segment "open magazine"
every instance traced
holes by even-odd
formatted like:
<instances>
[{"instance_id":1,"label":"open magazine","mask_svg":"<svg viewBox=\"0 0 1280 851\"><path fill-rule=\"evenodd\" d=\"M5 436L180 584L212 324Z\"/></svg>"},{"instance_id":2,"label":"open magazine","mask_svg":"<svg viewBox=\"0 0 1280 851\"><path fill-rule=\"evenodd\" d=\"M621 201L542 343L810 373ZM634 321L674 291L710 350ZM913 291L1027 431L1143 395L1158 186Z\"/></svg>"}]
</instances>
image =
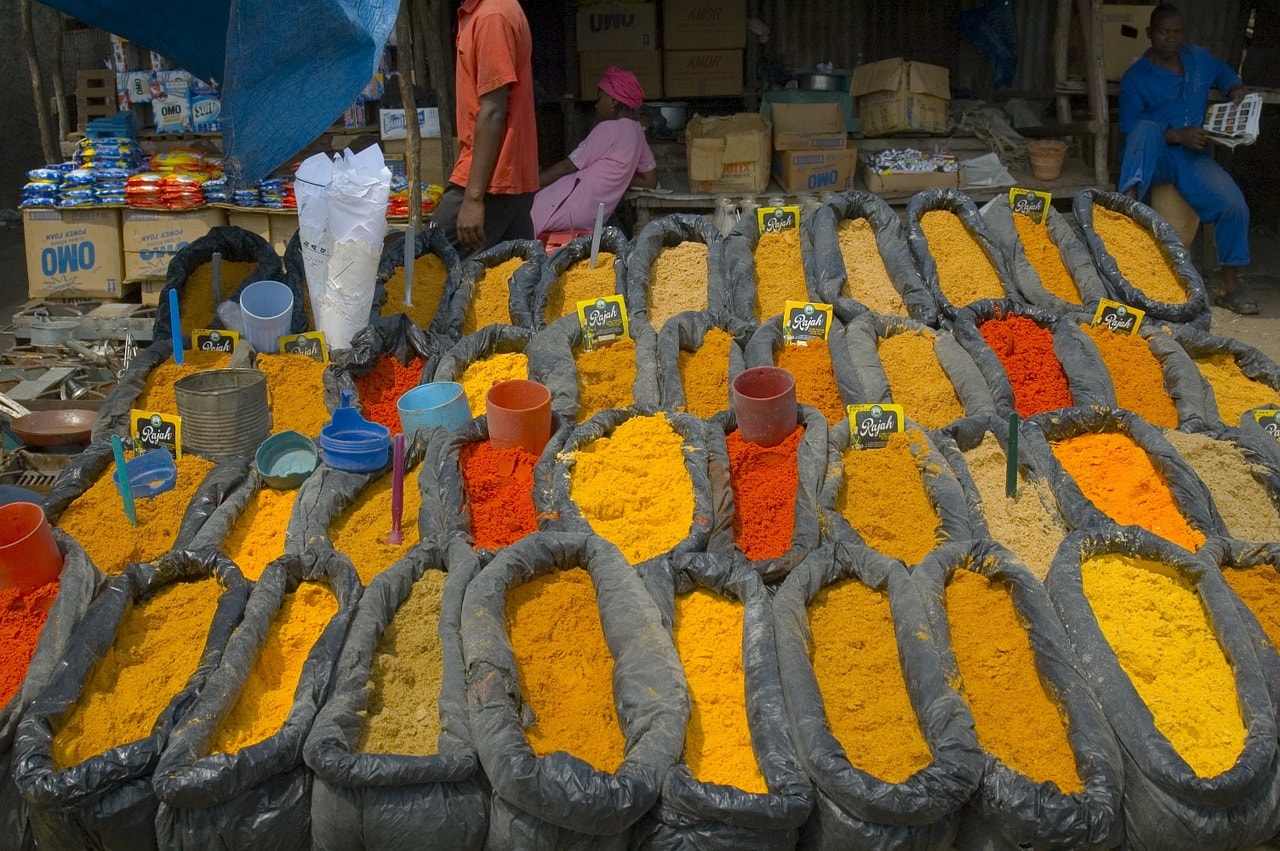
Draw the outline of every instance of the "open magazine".
<instances>
[{"instance_id":1,"label":"open magazine","mask_svg":"<svg viewBox=\"0 0 1280 851\"><path fill-rule=\"evenodd\" d=\"M1213 141L1228 147L1255 143L1259 133L1259 123L1262 106L1261 94L1251 93L1244 96L1239 106L1229 101L1212 105L1207 109L1204 127Z\"/></svg>"}]
</instances>

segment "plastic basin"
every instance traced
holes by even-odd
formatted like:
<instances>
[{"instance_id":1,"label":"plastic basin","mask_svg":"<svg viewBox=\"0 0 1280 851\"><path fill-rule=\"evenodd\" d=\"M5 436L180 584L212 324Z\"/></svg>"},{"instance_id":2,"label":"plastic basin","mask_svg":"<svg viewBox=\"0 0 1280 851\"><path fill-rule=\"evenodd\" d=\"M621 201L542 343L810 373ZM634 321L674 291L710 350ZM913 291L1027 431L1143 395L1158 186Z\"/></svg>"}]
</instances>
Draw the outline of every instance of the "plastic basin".
<instances>
[{"instance_id":1,"label":"plastic basin","mask_svg":"<svg viewBox=\"0 0 1280 851\"><path fill-rule=\"evenodd\" d=\"M173 489L176 483L177 471L175 461L167 448L161 447L129 460L124 464L132 494L135 499L149 499ZM119 469L112 472L113 483L119 488L120 484Z\"/></svg>"},{"instance_id":2,"label":"plastic basin","mask_svg":"<svg viewBox=\"0 0 1280 851\"><path fill-rule=\"evenodd\" d=\"M268 438L259 448L255 457L255 464L265 483L272 488L287 490L299 487L314 471L319 461L317 446L313 440L296 431L286 431Z\"/></svg>"}]
</instances>

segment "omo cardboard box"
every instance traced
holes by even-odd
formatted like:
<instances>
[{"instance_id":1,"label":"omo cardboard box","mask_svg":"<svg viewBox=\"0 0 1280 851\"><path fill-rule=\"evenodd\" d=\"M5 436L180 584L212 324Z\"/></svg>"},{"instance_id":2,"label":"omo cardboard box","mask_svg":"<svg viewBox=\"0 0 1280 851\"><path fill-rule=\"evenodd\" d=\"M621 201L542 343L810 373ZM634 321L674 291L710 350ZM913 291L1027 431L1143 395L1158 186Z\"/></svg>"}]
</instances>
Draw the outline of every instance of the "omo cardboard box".
<instances>
[{"instance_id":1,"label":"omo cardboard box","mask_svg":"<svg viewBox=\"0 0 1280 851\"><path fill-rule=\"evenodd\" d=\"M206 234L213 228L227 224L226 210L208 207L196 210L171 212L129 209L125 210L122 230L125 280L132 281L166 277L169 263L179 251L193 241Z\"/></svg>"},{"instance_id":2,"label":"omo cardboard box","mask_svg":"<svg viewBox=\"0 0 1280 851\"><path fill-rule=\"evenodd\" d=\"M663 89L665 97L742 96L744 88L743 59L744 51L739 49L722 50L663 51Z\"/></svg>"},{"instance_id":3,"label":"omo cardboard box","mask_svg":"<svg viewBox=\"0 0 1280 851\"><path fill-rule=\"evenodd\" d=\"M1102 10L1102 31L1105 72L1107 81L1119 81L1133 62L1140 58L1151 44L1146 32L1153 7L1149 5L1103 5Z\"/></svg>"},{"instance_id":4,"label":"omo cardboard box","mask_svg":"<svg viewBox=\"0 0 1280 851\"><path fill-rule=\"evenodd\" d=\"M773 174L786 192L791 193L830 191L837 192L853 189L858 161L857 148L845 148L834 150L792 150L775 152L773 159Z\"/></svg>"},{"instance_id":5,"label":"omo cardboard box","mask_svg":"<svg viewBox=\"0 0 1280 851\"><path fill-rule=\"evenodd\" d=\"M579 52L580 87L581 97L589 100L596 96L598 84L606 70L611 66L617 66L633 72L643 88L646 101L663 96L662 51L656 49L643 51Z\"/></svg>"},{"instance_id":6,"label":"omo cardboard box","mask_svg":"<svg viewBox=\"0 0 1280 851\"><path fill-rule=\"evenodd\" d=\"M897 58L863 65L855 69L850 92L856 98L862 133L867 137L903 132L945 133L947 129L947 111L949 99L949 72L946 68Z\"/></svg>"},{"instance_id":7,"label":"omo cardboard box","mask_svg":"<svg viewBox=\"0 0 1280 851\"><path fill-rule=\"evenodd\" d=\"M577 13L577 48L580 52L597 51L632 51L658 49L656 3L603 3L580 6Z\"/></svg>"},{"instance_id":8,"label":"omo cardboard box","mask_svg":"<svg viewBox=\"0 0 1280 851\"><path fill-rule=\"evenodd\" d=\"M747 18L746 0L663 0L663 47L667 50L696 50L745 49L747 42L746 22Z\"/></svg>"},{"instance_id":9,"label":"omo cardboard box","mask_svg":"<svg viewBox=\"0 0 1280 851\"><path fill-rule=\"evenodd\" d=\"M124 289L123 258L121 248L121 210L113 208L70 209L64 210L35 208L22 210L30 297L36 298L121 298Z\"/></svg>"},{"instance_id":10,"label":"omo cardboard box","mask_svg":"<svg viewBox=\"0 0 1280 851\"><path fill-rule=\"evenodd\" d=\"M769 184L772 128L770 120L758 113L740 113L732 116L718 117L694 116L687 125L685 133L690 187L692 191L702 193L761 193Z\"/></svg>"},{"instance_id":11,"label":"omo cardboard box","mask_svg":"<svg viewBox=\"0 0 1280 851\"><path fill-rule=\"evenodd\" d=\"M775 103L770 106L774 131L773 144L774 151L826 149L841 149L846 147L847 137L845 122L842 109L838 103Z\"/></svg>"}]
</instances>

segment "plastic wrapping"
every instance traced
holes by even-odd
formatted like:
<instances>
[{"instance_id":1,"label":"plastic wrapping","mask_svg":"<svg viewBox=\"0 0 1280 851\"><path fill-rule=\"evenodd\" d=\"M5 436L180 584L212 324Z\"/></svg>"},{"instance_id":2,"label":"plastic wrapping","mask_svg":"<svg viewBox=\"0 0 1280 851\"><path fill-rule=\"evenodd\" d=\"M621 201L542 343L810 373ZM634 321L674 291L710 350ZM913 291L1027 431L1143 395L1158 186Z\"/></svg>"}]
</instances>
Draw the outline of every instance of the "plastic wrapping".
<instances>
[{"instance_id":1,"label":"plastic wrapping","mask_svg":"<svg viewBox=\"0 0 1280 851\"><path fill-rule=\"evenodd\" d=\"M140 849L158 847L154 822L158 805L151 781L156 762L178 720L189 710L210 675L217 667L228 640L244 611L250 588L230 561L218 554L174 551L156 562L133 564L105 585L87 611L45 689L35 699L19 725L13 753L14 778L20 791L28 799L31 822L37 843L54 848ZM113 643L122 620L133 605L171 583L204 579L213 576L224 586L197 670L161 713L148 737L112 748L69 768L56 769L52 755L52 738L57 722L79 698L82 689Z\"/></svg>"},{"instance_id":2,"label":"plastic wrapping","mask_svg":"<svg viewBox=\"0 0 1280 851\"><path fill-rule=\"evenodd\" d=\"M680 757L690 706L681 664L658 609L638 575L615 547L593 535L539 532L507 548L470 582L465 596L461 630L472 736L494 795L486 847L531 849L627 849L632 826L656 803L666 774ZM582 567L593 578L604 636L614 660L612 677L618 717L627 746L623 764L613 773L598 770L564 751L536 757L523 731L522 717L530 711L521 701L518 671L503 615L509 589L548 572Z\"/></svg>"},{"instance_id":3,"label":"plastic wrapping","mask_svg":"<svg viewBox=\"0 0 1280 851\"><path fill-rule=\"evenodd\" d=\"M540 280L547 257L542 242L534 240L510 240L479 252L457 266L454 273L455 281L447 312L441 311L436 317L440 324L433 323L433 330L444 333L449 329L455 329L461 334L478 283L488 270L516 257L522 258L525 262L511 276L508 287L509 294L508 309L512 324L528 329L534 328L528 303Z\"/></svg>"},{"instance_id":4,"label":"plastic wrapping","mask_svg":"<svg viewBox=\"0 0 1280 851\"><path fill-rule=\"evenodd\" d=\"M898 214L880 197L870 192L848 191L839 194L825 204L802 225L802 235L812 244L815 291L821 301L832 304L842 321L849 323L868 308L855 299L844 295L847 279L847 269L838 240L837 227L844 220L865 218L874 230L878 248L890 280L901 296L911 318L926 325L936 326L939 319L938 306L914 264L904 228Z\"/></svg>"},{"instance_id":5,"label":"plastic wrapping","mask_svg":"<svg viewBox=\"0 0 1280 851\"><path fill-rule=\"evenodd\" d=\"M351 567L335 559L305 565L300 557L286 555L268 566L253 587L240 624L229 639L217 669L209 675L198 697L171 733L154 771L153 785L161 802L156 818L156 831L161 847L173 849L236 848L310 848L310 807L312 776L303 763L303 746L316 714L331 685L334 666L362 588ZM227 713L235 707L286 594L295 591L301 581L322 581L335 595L339 607L307 655L287 718L281 730L237 753L209 752L209 747Z\"/></svg>"},{"instance_id":6,"label":"plastic wrapping","mask_svg":"<svg viewBox=\"0 0 1280 851\"><path fill-rule=\"evenodd\" d=\"M731 312L740 318L752 323L757 323L755 313L756 291L756 267L754 254L760 239L759 227L755 216L740 219L726 238L725 245L726 267L731 296ZM816 288L813 251L806 251L805 240L801 237L802 261L805 273L805 285L806 297L814 301L821 301ZM846 310L856 310L861 305L846 303Z\"/></svg>"},{"instance_id":7,"label":"plastic wrapping","mask_svg":"<svg viewBox=\"0 0 1280 851\"><path fill-rule=\"evenodd\" d=\"M684 242L699 242L707 245L707 312L719 316L733 313L732 304L731 285L726 272L725 239L716 228L705 216L693 214L670 214L646 224L632 242L626 275L626 294L629 316L632 321L642 321L650 324L648 298L651 281L651 269L664 248L674 247Z\"/></svg>"},{"instance_id":8,"label":"plastic wrapping","mask_svg":"<svg viewBox=\"0 0 1280 851\"><path fill-rule=\"evenodd\" d=\"M464 542L454 541L442 549L430 544L413 550L369 584L362 597L334 671L334 689L317 716L305 746L306 764L316 774L311 803L312 819L311 842L318 851L418 849L428 839L438 848L481 850L487 829L488 794L468 724L460 631L464 590L481 566ZM441 603L440 630L443 655L441 688L438 698L441 731L438 752L427 757L357 751L364 724L373 659L381 639L418 579L428 570L448 571Z\"/></svg>"},{"instance_id":9,"label":"plastic wrapping","mask_svg":"<svg viewBox=\"0 0 1280 851\"><path fill-rule=\"evenodd\" d=\"M449 307L452 302L457 283L456 272L460 264L459 256L440 228L426 227L414 233L414 257L418 258L428 254L436 255L443 263L448 273L441 298L436 308L430 327L430 331L454 337L458 335L460 326L452 324ZM373 300L369 321L373 323L380 318L387 298L386 284L396 270L404 266L405 239L402 232L396 239L384 248L378 267Z\"/></svg>"},{"instance_id":10,"label":"plastic wrapping","mask_svg":"<svg viewBox=\"0 0 1280 851\"><path fill-rule=\"evenodd\" d=\"M1234 338L1212 335L1193 327L1169 325L1165 327L1167 334L1173 338L1193 361L1198 358L1219 354L1228 354L1232 356L1240 370L1246 376L1280 392L1280 365L1260 350ZM1222 425L1237 427L1244 421L1254 419L1247 412L1241 417L1242 422L1224 422L1221 418L1213 389L1195 368L1203 394L1204 413L1207 427Z\"/></svg>"},{"instance_id":11,"label":"plastic wrapping","mask_svg":"<svg viewBox=\"0 0 1280 851\"><path fill-rule=\"evenodd\" d=\"M1044 583L1077 657L1088 662L1079 671L1097 697L1120 745L1124 769L1124 814L1126 847L1137 849L1222 849L1246 847L1272 838L1280 827L1280 776L1278 772L1275 716L1250 637L1241 620L1237 600L1218 571L1201 559L1137 527L1073 532L1062 544ZM1248 728L1243 750L1233 767L1213 778L1198 777L1155 726L1151 714L1104 637L1082 587L1081 563L1089 557L1113 552L1160 561L1194 586L1213 630L1234 672L1240 712Z\"/></svg>"},{"instance_id":12,"label":"plastic wrapping","mask_svg":"<svg viewBox=\"0 0 1280 851\"><path fill-rule=\"evenodd\" d=\"M680 370L680 351L695 352L700 350L707 332L716 327L733 336L734 344L730 349L727 377L730 383L745 367L745 350L755 329L754 325L729 314L719 315L698 311L690 311L674 315L664 326L657 339L657 356L660 384L661 407L668 410L684 410L687 402ZM726 388L725 409L729 406L728 388Z\"/></svg>"},{"instance_id":13,"label":"plastic wrapping","mask_svg":"<svg viewBox=\"0 0 1280 851\"><path fill-rule=\"evenodd\" d=\"M927 288L935 300L942 318L953 319L965 305L953 305L944 294L940 285L937 267L920 224L921 218L929 211L944 210L955 214L983 250L998 274L1009 298L1016 301L1022 300L1015 269L1009 258L990 233L969 196L956 189L928 189L915 194L909 202L907 221L909 246L917 268Z\"/></svg>"},{"instance_id":14,"label":"plastic wrapping","mask_svg":"<svg viewBox=\"0 0 1280 851\"><path fill-rule=\"evenodd\" d=\"M1121 805L1123 771L1118 745L1094 695L1090 691L1056 613L1041 583L1007 550L992 541L976 541L939 547L911 572L924 601L948 682L961 682L952 647L951 630L945 602L945 588L956 570L967 569L1008 586L1017 613L1030 641L1037 673L1051 700L1064 714L1067 736L1084 789L1066 795L1053 782L1036 782L985 750L982 782L965 811L956 845L960 848L1104 849L1119 846L1123 833ZM1022 707L1009 705L1014 713Z\"/></svg>"},{"instance_id":15,"label":"plastic wrapping","mask_svg":"<svg viewBox=\"0 0 1280 851\"><path fill-rule=\"evenodd\" d=\"M550 324L545 319L548 298L554 284L571 266L580 261L589 261L593 236L587 235L575 238L549 256L543 265L541 278L529 296L529 316L517 318L518 325L539 331ZM610 293L602 293L598 295L626 295L627 266L630 254L630 244L620 229L608 225L602 230L599 251L614 253L615 289Z\"/></svg>"},{"instance_id":16,"label":"plastic wrapping","mask_svg":"<svg viewBox=\"0 0 1280 851\"><path fill-rule=\"evenodd\" d=\"M572 420L579 413L579 396L578 373L573 351L582 344L582 331L576 314L560 318L537 333L530 341L525 349L529 362L529 377L547 386L552 396L551 404L553 412ZM646 322L629 325L629 333L635 344L636 376L632 386L633 405L656 407L660 402L657 360L657 337Z\"/></svg>"},{"instance_id":17,"label":"plastic wrapping","mask_svg":"<svg viewBox=\"0 0 1280 851\"><path fill-rule=\"evenodd\" d=\"M841 396L842 406L860 404L868 400L859 382L846 345L844 325L840 320L833 318L827 339L834 377ZM747 346L745 352L745 361L748 368L760 366L775 366L775 354L785 344L781 316L774 316L759 326Z\"/></svg>"},{"instance_id":18,"label":"plastic wrapping","mask_svg":"<svg viewBox=\"0 0 1280 851\"><path fill-rule=\"evenodd\" d=\"M852 848L942 851L950 848L958 827L960 810L978 788L984 766L968 709L946 682L936 644L930 639L927 613L913 581L903 564L862 547L823 546L790 573L773 598L774 625L785 704L796 749L807 773L816 785L814 810L801 835L801 847L834 851ZM911 704L934 759L900 784L883 781L852 765L830 728L810 656L813 641L806 607L822 589L843 580L857 581L889 596L898 651Z\"/></svg>"}]
</instances>

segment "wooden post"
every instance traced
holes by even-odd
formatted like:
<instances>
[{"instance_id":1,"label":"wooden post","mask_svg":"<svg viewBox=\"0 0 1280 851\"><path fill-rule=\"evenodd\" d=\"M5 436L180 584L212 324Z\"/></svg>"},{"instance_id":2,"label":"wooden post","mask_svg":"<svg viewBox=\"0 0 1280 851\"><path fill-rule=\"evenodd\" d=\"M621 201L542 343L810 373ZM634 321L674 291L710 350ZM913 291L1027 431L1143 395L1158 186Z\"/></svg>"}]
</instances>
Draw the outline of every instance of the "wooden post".
<instances>
[{"instance_id":1,"label":"wooden post","mask_svg":"<svg viewBox=\"0 0 1280 851\"><path fill-rule=\"evenodd\" d=\"M396 23L397 55L397 66L400 89L406 120L405 159L406 175L409 182L409 221L415 232L421 231L423 225L421 203L421 136L416 99L413 87L413 48L410 18L410 0L401 0L399 12ZM414 251L413 246L406 246L406 251ZM411 282L406 282L406 288L411 287Z\"/></svg>"},{"instance_id":2,"label":"wooden post","mask_svg":"<svg viewBox=\"0 0 1280 851\"><path fill-rule=\"evenodd\" d=\"M61 12L54 10L53 14L55 22L52 55L53 72L52 85L55 103L58 130L57 143L65 141L70 129L68 107L63 76L63 56L66 19Z\"/></svg>"},{"instance_id":3,"label":"wooden post","mask_svg":"<svg viewBox=\"0 0 1280 851\"><path fill-rule=\"evenodd\" d=\"M426 47L429 64L429 76L436 94L439 111L446 182L457 156L452 143L456 130L454 123L455 61L456 48L453 37L455 21L455 4L447 0L417 0L426 4L426 31L430 40Z\"/></svg>"},{"instance_id":4,"label":"wooden post","mask_svg":"<svg viewBox=\"0 0 1280 851\"><path fill-rule=\"evenodd\" d=\"M1090 37L1085 41L1090 59L1089 98L1093 118L1101 125L1094 136L1094 173L1096 186L1101 189L1108 188L1110 182L1108 165L1110 117L1106 83L1105 56L1103 46L1103 0L1082 0L1082 11L1087 12L1087 17L1082 16L1082 25L1088 21Z\"/></svg>"},{"instance_id":5,"label":"wooden post","mask_svg":"<svg viewBox=\"0 0 1280 851\"><path fill-rule=\"evenodd\" d=\"M35 106L38 130L43 158L46 163L60 162L60 147L55 153L55 147L51 145L52 131L50 126L49 105L44 92L44 84L34 34L32 19L32 0L21 0L20 5L21 28L27 55L27 60Z\"/></svg>"},{"instance_id":6,"label":"wooden post","mask_svg":"<svg viewBox=\"0 0 1280 851\"><path fill-rule=\"evenodd\" d=\"M1055 91L1067 80L1069 61L1069 42L1071 26L1072 0L1058 0L1054 32L1054 75ZM1068 124L1072 119L1069 95L1057 91L1056 99L1058 124Z\"/></svg>"}]
</instances>

